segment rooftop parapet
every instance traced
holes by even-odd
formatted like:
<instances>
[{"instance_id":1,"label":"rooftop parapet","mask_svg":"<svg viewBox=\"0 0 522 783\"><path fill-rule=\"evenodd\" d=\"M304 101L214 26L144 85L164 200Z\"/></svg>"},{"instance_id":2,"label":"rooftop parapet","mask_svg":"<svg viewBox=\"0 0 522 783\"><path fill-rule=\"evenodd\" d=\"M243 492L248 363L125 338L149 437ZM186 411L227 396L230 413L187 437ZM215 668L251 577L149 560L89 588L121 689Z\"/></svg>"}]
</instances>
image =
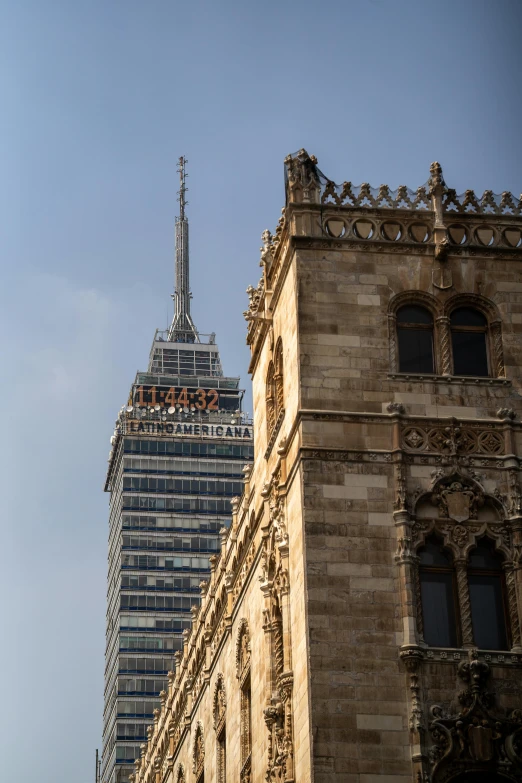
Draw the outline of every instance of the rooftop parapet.
<instances>
[{"instance_id":1,"label":"rooftop parapet","mask_svg":"<svg viewBox=\"0 0 522 783\"><path fill-rule=\"evenodd\" d=\"M287 203L302 203L308 201L312 203L333 204L339 206L417 210L432 210L431 202L432 190L436 179L443 186L442 203L443 211L448 212L518 216L522 214L522 195L517 198L507 191L497 195L486 189L480 198L472 190L466 190L463 194L457 195L456 190L447 187L442 177L442 170L439 163L432 163L429 180L414 191L404 184L393 190L387 185L373 187L368 183L356 185L349 181L338 184L327 178L319 168L316 156L309 156L305 149L301 150L285 158L285 175Z\"/></svg>"},{"instance_id":2,"label":"rooftop parapet","mask_svg":"<svg viewBox=\"0 0 522 783\"><path fill-rule=\"evenodd\" d=\"M434 279L444 288L445 273L443 267L451 256L477 255L505 260L519 258L522 250L522 196L517 198L507 191L497 195L488 189L479 197L470 189L460 195L446 185L440 163L431 163L429 179L415 191L402 184L393 191L387 184L374 187L367 183L356 185L349 181L338 184L324 175L319 168L317 158L303 150L284 158L286 203L274 234L267 230L263 231L260 263L263 273L257 286L249 286L247 290L249 301L244 317L248 323L247 342L252 349L251 372L254 368L259 345L270 326L273 303L277 297L279 282L285 277L280 272L291 256L290 247L309 248L317 246L358 250L372 249L386 253L401 253L431 255L434 261Z\"/></svg>"},{"instance_id":3,"label":"rooftop parapet","mask_svg":"<svg viewBox=\"0 0 522 783\"><path fill-rule=\"evenodd\" d=\"M204 334L198 332L197 337L194 337L193 331L178 331L177 336L172 334L170 329L165 330L157 329L156 331L154 340L160 342L180 343L181 345L196 346L198 347L202 345L216 345L216 333Z\"/></svg>"}]
</instances>

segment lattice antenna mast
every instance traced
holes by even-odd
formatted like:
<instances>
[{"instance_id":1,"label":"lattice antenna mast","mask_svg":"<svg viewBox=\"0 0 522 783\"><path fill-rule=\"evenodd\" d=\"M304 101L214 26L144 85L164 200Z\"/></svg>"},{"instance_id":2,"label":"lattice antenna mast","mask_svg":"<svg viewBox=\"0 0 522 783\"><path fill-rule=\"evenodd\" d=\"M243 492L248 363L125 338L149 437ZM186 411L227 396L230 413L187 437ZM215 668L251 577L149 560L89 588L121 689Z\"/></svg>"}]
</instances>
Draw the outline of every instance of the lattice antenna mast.
<instances>
[{"instance_id":1,"label":"lattice antenna mast","mask_svg":"<svg viewBox=\"0 0 522 783\"><path fill-rule=\"evenodd\" d=\"M189 230L188 221L185 214L187 188L186 183L187 174L185 168L187 161L182 155L178 161L177 169L180 180L180 188L178 192L179 212L175 225L176 243L175 277L174 308L174 315L168 339L172 341L193 343L200 341L198 333L190 314L190 305L191 295L189 281Z\"/></svg>"}]
</instances>

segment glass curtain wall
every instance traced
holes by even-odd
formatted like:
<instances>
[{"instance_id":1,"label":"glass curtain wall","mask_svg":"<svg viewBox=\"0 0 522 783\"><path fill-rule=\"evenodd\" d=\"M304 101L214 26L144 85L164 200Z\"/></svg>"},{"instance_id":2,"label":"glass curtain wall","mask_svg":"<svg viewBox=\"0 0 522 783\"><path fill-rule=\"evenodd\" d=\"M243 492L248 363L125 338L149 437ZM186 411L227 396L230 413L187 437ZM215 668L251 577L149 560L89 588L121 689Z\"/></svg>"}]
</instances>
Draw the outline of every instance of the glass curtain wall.
<instances>
[{"instance_id":1,"label":"glass curtain wall","mask_svg":"<svg viewBox=\"0 0 522 783\"><path fill-rule=\"evenodd\" d=\"M129 395L128 404L120 411L112 444L106 488L110 495L104 728L102 783L127 783L141 744L147 740L147 727L153 720L153 710L160 705L159 693L167 687L167 672L174 669L174 653L182 647L182 631L191 625L190 608L199 603L199 583L210 578L209 557L220 549L219 529L230 524L232 498L242 493L243 468L253 459L252 426L241 411L240 379L223 377L217 346L196 344L189 349L156 339L152 350L148 373L139 373Z\"/></svg>"}]
</instances>

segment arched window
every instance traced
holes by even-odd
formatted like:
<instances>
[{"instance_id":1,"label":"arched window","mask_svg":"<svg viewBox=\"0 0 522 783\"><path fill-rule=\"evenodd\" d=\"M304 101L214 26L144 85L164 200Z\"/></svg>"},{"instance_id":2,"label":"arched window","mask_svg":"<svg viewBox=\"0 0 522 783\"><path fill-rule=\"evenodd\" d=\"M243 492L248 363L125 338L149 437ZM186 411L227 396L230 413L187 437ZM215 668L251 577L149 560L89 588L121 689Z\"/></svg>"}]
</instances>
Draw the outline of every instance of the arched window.
<instances>
[{"instance_id":1,"label":"arched window","mask_svg":"<svg viewBox=\"0 0 522 783\"><path fill-rule=\"evenodd\" d=\"M276 413L276 421L284 407L284 394L283 371L283 351L281 339L278 340L274 356L275 377L274 375L275 383Z\"/></svg>"},{"instance_id":2,"label":"arched window","mask_svg":"<svg viewBox=\"0 0 522 783\"><path fill-rule=\"evenodd\" d=\"M444 549L438 539L433 536L426 540L425 544L418 553L420 561L419 568L424 634L424 639L428 645L443 647L457 647L460 642L457 624L457 595L453 562L453 558L450 552Z\"/></svg>"},{"instance_id":3,"label":"arched window","mask_svg":"<svg viewBox=\"0 0 522 783\"><path fill-rule=\"evenodd\" d=\"M453 371L455 375L472 376L489 376L488 362L487 341L488 324L484 315L477 310L467 307L461 307L452 312L450 318L453 358Z\"/></svg>"},{"instance_id":4,"label":"arched window","mask_svg":"<svg viewBox=\"0 0 522 783\"><path fill-rule=\"evenodd\" d=\"M399 372L405 372L423 374L431 374L435 373L433 343L433 318L430 312L423 307L414 304L410 304L400 308L397 313L397 331L399 358Z\"/></svg>"},{"instance_id":5,"label":"arched window","mask_svg":"<svg viewBox=\"0 0 522 783\"><path fill-rule=\"evenodd\" d=\"M266 385L266 413L268 437L269 437L276 423L276 407L275 374L273 362L270 362L267 374Z\"/></svg>"},{"instance_id":6,"label":"arched window","mask_svg":"<svg viewBox=\"0 0 522 783\"><path fill-rule=\"evenodd\" d=\"M217 747L216 769L218 783L226 783L226 695L223 675L219 674L216 685L214 694L213 715L214 727L216 731Z\"/></svg>"},{"instance_id":7,"label":"arched window","mask_svg":"<svg viewBox=\"0 0 522 783\"><path fill-rule=\"evenodd\" d=\"M468 579L474 639L478 647L483 649L504 650L508 649L505 583L501 559L495 551L491 542L487 539L482 539L474 550L470 553L468 567Z\"/></svg>"},{"instance_id":8,"label":"arched window","mask_svg":"<svg viewBox=\"0 0 522 783\"><path fill-rule=\"evenodd\" d=\"M283 350L281 340L278 340L274 354L274 359L270 362L267 373L266 384L266 403L267 433L269 441L275 427L281 422L284 409L284 390L283 367Z\"/></svg>"},{"instance_id":9,"label":"arched window","mask_svg":"<svg viewBox=\"0 0 522 783\"><path fill-rule=\"evenodd\" d=\"M245 783L251 779L252 769L251 760L252 738L251 693L251 679L250 675L251 653L250 635L247 621L244 618L241 622L236 644L236 674L240 683L240 783Z\"/></svg>"}]
</instances>

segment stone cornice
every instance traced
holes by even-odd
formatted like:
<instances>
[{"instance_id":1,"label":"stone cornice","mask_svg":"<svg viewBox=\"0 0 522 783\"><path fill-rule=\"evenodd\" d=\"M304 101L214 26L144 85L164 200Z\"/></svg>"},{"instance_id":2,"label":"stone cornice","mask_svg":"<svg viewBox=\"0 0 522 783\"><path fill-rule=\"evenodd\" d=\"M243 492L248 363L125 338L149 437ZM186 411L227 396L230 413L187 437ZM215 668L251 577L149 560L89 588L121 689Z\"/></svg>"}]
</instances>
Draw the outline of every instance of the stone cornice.
<instances>
[{"instance_id":1,"label":"stone cornice","mask_svg":"<svg viewBox=\"0 0 522 783\"><path fill-rule=\"evenodd\" d=\"M451 664L455 665L462 661L466 660L468 656L469 648L444 648L424 646L417 646L413 647L406 645L400 649L400 656L403 661L412 655L417 659L419 663L436 663ZM487 663L499 666L513 666L522 667L522 655L508 651L502 651L484 650L477 650L478 658L487 662Z\"/></svg>"},{"instance_id":2,"label":"stone cornice","mask_svg":"<svg viewBox=\"0 0 522 783\"><path fill-rule=\"evenodd\" d=\"M522 243L517 247L512 244L510 234L522 230L522 218L518 215L443 211L441 226L436 225L436 213L432 210L414 210L366 206L308 203L290 204L294 220L290 223L294 233L291 239L296 249L341 249L377 252L425 255L431 257L437 254L437 238L435 229L442 226L447 233L446 258L465 255L516 260L522 256ZM338 237L329 233L327 222L331 219L345 226ZM370 236L363 238L357 230L358 221L370 223L372 227ZM491 229L491 244L484 244L476 230ZM426 226L426 236L417 240L411 228L420 225ZM466 230L461 244L460 235L453 241L452 229L462 227ZM386 236L386 227L391 224L399 228L397 237ZM305 230L295 231L297 226Z\"/></svg>"},{"instance_id":3,"label":"stone cornice","mask_svg":"<svg viewBox=\"0 0 522 783\"><path fill-rule=\"evenodd\" d=\"M313 409L300 409L297 416L301 420L311 420L365 422L377 423L385 421L391 421L397 417L396 413L363 412ZM453 422L457 421L455 416L428 417L417 414L400 414L401 421L417 421L429 425L441 424L441 422ZM459 422L501 427L505 421L490 417L464 417L458 417ZM509 426L522 427L522 421L512 420ZM441 411L445 410L441 406Z\"/></svg>"}]
</instances>

